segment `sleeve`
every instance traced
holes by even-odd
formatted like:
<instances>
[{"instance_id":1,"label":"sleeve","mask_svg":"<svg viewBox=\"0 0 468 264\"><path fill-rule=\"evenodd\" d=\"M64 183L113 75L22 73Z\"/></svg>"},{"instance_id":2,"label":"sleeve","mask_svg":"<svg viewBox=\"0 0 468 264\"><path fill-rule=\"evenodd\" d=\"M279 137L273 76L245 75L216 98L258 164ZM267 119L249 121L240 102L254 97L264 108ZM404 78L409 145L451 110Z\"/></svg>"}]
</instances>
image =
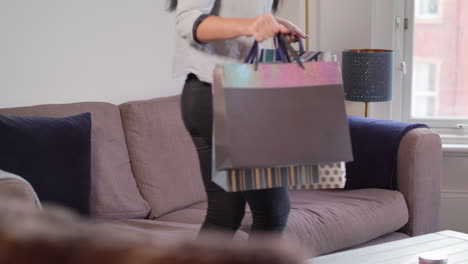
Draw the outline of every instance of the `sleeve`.
<instances>
[{"instance_id":1,"label":"sleeve","mask_svg":"<svg viewBox=\"0 0 468 264\"><path fill-rule=\"evenodd\" d=\"M176 13L176 29L178 33L182 38L194 43L199 43L197 40L195 35L197 26L211 13L214 6L216 0L183 0L178 2Z\"/></svg>"}]
</instances>

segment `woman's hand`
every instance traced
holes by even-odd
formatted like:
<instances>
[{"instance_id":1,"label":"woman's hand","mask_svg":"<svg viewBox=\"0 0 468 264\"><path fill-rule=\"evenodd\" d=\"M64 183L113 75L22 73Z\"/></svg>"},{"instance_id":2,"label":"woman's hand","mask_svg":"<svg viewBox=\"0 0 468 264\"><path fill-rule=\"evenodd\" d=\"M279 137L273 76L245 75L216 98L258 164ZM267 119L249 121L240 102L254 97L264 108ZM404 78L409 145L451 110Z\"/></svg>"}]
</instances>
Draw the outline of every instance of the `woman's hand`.
<instances>
[{"instance_id":1,"label":"woman's hand","mask_svg":"<svg viewBox=\"0 0 468 264\"><path fill-rule=\"evenodd\" d=\"M265 14L250 20L246 25L246 35L254 37L256 41L261 42L277 35L278 33L289 34L292 32L288 27L281 23L271 14ZM289 27L292 29L294 27ZM293 25L295 24L290 23Z\"/></svg>"},{"instance_id":2,"label":"woman's hand","mask_svg":"<svg viewBox=\"0 0 468 264\"><path fill-rule=\"evenodd\" d=\"M287 34L287 38L289 41L290 42L297 42L298 38L306 39L308 37L298 26L291 22L287 20L282 18L276 17L277 22L287 28L289 32L289 34Z\"/></svg>"}]
</instances>

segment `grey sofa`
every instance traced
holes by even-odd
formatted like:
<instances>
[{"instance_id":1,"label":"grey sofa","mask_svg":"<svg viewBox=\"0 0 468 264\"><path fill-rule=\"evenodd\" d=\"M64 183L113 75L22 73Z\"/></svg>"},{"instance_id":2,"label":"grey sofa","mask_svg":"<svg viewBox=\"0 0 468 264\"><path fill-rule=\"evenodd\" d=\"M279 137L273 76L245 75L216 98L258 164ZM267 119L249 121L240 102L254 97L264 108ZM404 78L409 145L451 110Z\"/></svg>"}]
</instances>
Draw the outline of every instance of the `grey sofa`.
<instances>
[{"instance_id":1,"label":"grey sofa","mask_svg":"<svg viewBox=\"0 0 468 264\"><path fill-rule=\"evenodd\" d=\"M190 239L195 238L206 211L205 195L201 179L196 150L188 133L185 129L181 119L179 96L125 103L119 106L107 103L81 103L0 109L0 115L16 115L62 117L91 111L93 120L92 137L92 176L91 205L92 215L96 222L116 229L151 235L158 239L170 239L180 237ZM403 138L399 146L397 171L400 191L376 189L342 190L323 191L317 190L290 191L292 210L284 237L300 242L312 254L321 255L354 247L360 247L424 234L438 230L441 166L441 138L430 129L414 129ZM0 192L11 192L16 189L34 202L21 182L10 180L0 180ZM248 208L242 227L236 235L236 239L246 239L251 219Z\"/></svg>"}]
</instances>

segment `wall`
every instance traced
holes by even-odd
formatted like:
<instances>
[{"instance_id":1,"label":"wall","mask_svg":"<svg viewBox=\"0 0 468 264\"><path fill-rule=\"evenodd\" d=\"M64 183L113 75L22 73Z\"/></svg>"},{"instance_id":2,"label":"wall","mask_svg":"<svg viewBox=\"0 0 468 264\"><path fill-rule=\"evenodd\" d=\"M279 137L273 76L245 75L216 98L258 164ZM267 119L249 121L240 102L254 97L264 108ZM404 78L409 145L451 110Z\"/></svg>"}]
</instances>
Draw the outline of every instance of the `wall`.
<instances>
[{"instance_id":1,"label":"wall","mask_svg":"<svg viewBox=\"0 0 468 264\"><path fill-rule=\"evenodd\" d=\"M336 53L341 57L341 51L349 49L362 49L369 48L394 49L394 17L396 9L396 2L385 0L355 0L351 1L337 0L309 0L311 8L310 10L311 22L311 50L330 51ZM374 103L370 105L370 113L372 117L390 119L390 102ZM346 106L349 114L363 116L364 114L364 104L357 102L346 102Z\"/></svg>"},{"instance_id":2,"label":"wall","mask_svg":"<svg viewBox=\"0 0 468 264\"><path fill-rule=\"evenodd\" d=\"M139 99L144 99L180 93L182 80L172 80L172 63L175 31L173 15L164 10L165 1L139 0L140 1L119 0L0 0L0 107L7 107L49 103L62 103L82 101L103 101L117 103Z\"/></svg>"},{"instance_id":3,"label":"wall","mask_svg":"<svg viewBox=\"0 0 468 264\"><path fill-rule=\"evenodd\" d=\"M105 101L115 103L175 94L181 91L182 79L173 80L171 74L172 58L174 43L174 17L164 10L165 1L93 0L40 0L1 0L0 5L0 76L0 107L7 107L49 103L63 103L81 101ZM310 0L311 26L311 49L333 51L338 53L342 50L352 48L365 48L372 45L372 0L355 0L351 1L335 0L320 1ZM284 1L278 14L305 28L305 0ZM360 103L348 103L349 111L360 115L363 108ZM384 3L388 0L377 0Z\"/></svg>"},{"instance_id":4,"label":"wall","mask_svg":"<svg viewBox=\"0 0 468 264\"><path fill-rule=\"evenodd\" d=\"M468 167L468 154L464 153L452 153L446 152L444 153L442 187L442 198L441 202L442 206L441 211L441 229L444 230L449 229L458 231L468 233L468 179L467 175Z\"/></svg>"},{"instance_id":5,"label":"wall","mask_svg":"<svg viewBox=\"0 0 468 264\"><path fill-rule=\"evenodd\" d=\"M318 49L340 53L344 50L349 49L353 49L368 48L372 43L372 0L355 0L351 1L335 0L326 0L315 4L317 11L313 20L316 23L318 44Z\"/></svg>"},{"instance_id":6,"label":"wall","mask_svg":"<svg viewBox=\"0 0 468 264\"><path fill-rule=\"evenodd\" d=\"M283 0L280 4L277 12L275 15L280 17L285 18L299 26L305 30L305 1L301 0L292 0L294 1L288 0Z\"/></svg>"},{"instance_id":7,"label":"wall","mask_svg":"<svg viewBox=\"0 0 468 264\"><path fill-rule=\"evenodd\" d=\"M174 35L173 16L164 10L165 1L93 0L40 0L1 0L0 5L0 75L0 107L6 107L48 103L61 103L81 101L105 101L115 103L175 94L180 92L182 79L173 80L171 74ZM310 0L312 19L311 48L338 52L344 49L369 47L372 43L372 0L355 0L351 1L335 0L322 1ZM284 1L278 15L285 17L304 27L304 0ZM350 103L351 108L359 115L362 105Z\"/></svg>"}]
</instances>

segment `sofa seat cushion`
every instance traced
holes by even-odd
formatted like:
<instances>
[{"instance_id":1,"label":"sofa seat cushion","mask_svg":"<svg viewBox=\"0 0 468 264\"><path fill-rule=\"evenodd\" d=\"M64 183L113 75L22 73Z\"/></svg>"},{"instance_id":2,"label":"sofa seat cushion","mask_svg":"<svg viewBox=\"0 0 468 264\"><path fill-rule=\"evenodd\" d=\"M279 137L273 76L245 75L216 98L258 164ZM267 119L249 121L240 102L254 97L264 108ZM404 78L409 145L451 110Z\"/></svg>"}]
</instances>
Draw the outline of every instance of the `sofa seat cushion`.
<instances>
[{"instance_id":1,"label":"sofa seat cushion","mask_svg":"<svg viewBox=\"0 0 468 264\"><path fill-rule=\"evenodd\" d=\"M56 117L65 117L86 112L90 112L92 117L91 140L91 182L90 205L91 215L97 217L107 219L145 218L149 213L149 204L144 200L139 191L131 170L130 161L124 134L119 108L115 105L107 103L75 103L73 104L62 104L0 109L0 115L27 116Z\"/></svg>"},{"instance_id":2,"label":"sofa seat cushion","mask_svg":"<svg viewBox=\"0 0 468 264\"><path fill-rule=\"evenodd\" d=\"M360 189L349 191L291 191L291 196L293 212L290 217L286 233L299 240L302 244L307 245L317 254L321 255L357 245L379 237L388 233L396 231L403 227L408 221L408 211L404 197L400 192L380 189Z\"/></svg>"},{"instance_id":3,"label":"sofa seat cushion","mask_svg":"<svg viewBox=\"0 0 468 264\"><path fill-rule=\"evenodd\" d=\"M151 220L146 220L134 219L132 220L100 221L97 223L117 232L126 234L144 239L151 243L152 242L160 244L163 243L171 243L179 241L196 240L201 226L200 224L188 224L182 223ZM238 240L247 240L248 234L243 231L238 231L233 239Z\"/></svg>"},{"instance_id":4,"label":"sofa seat cushion","mask_svg":"<svg viewBox=\"0 0 468 264\"><path fill-rule=\"evenodd\" d=\"M408 210L403 195L396 191L377 189L357 189L359 190L318 191L300 190L290 192L292 208L285 234L289 238L297 241L304 245L311 254L321 255L358 245L398 230L408 222ZM199 224L203 222L207 206L206 202L197 204L187 208L170 213L158 218L159 221L166 221L190 224ZM242 230L248 230L252 220L250 212L247 212L243 222Z\"/></svg>"},{"instance_id":5,"label":"sofa seat cushion","mask_svg":"<svg viewBox=\"0 0 468 264\"><path fill-rule=\"evenodd\" d=\"M96 221L97 224L120 233L124 233L133 236L137 236L150 242L173 241L183 238L190 240L196 238L200 226L196 224L192 224L174 223L150 220L134 219L127 219L129 220Z\"/></svg>"}]
</instances>

